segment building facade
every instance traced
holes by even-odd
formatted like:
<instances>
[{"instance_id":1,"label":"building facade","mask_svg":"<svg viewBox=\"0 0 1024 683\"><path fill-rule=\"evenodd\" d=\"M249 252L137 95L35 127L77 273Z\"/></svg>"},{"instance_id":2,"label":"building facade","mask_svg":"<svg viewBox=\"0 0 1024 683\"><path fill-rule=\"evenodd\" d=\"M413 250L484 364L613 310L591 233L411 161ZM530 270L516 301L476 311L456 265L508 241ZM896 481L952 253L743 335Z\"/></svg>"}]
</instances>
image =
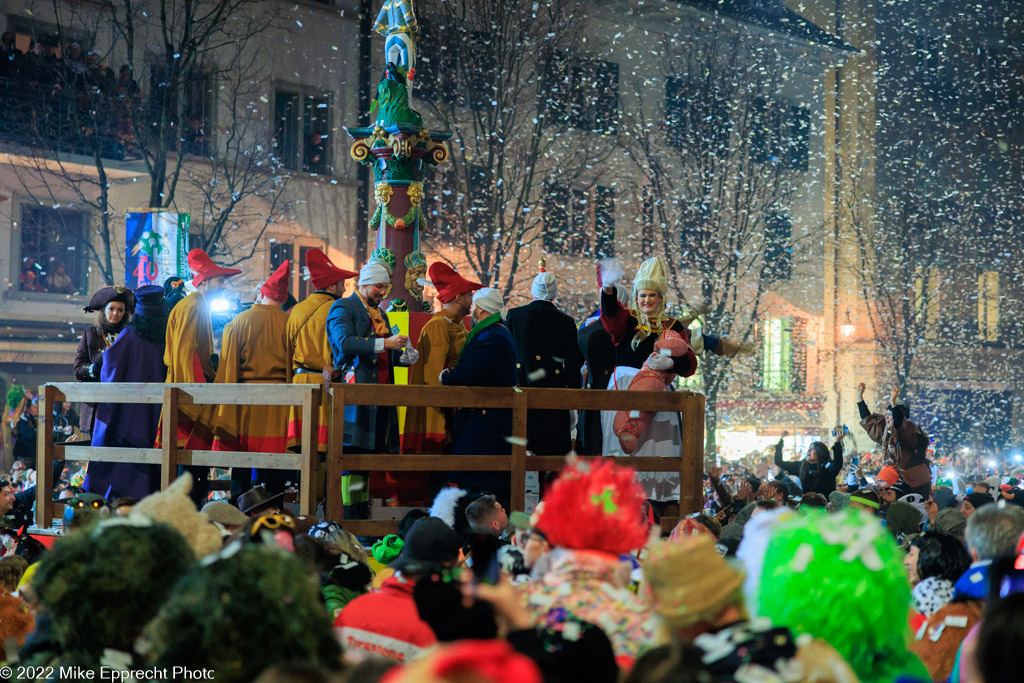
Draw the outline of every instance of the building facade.
<instances>
[{"instance_id":1,"label":"building facade","mask_svg":"<svg viewBox=\"0 0 1024 683\"><path fill-rule=\"evenodd\" d=\"M72 379L71 368L80 331L95 319L81 310L96 289L125 280L125 219L128 211L150 206L159 140L140 138L137 116L158 127L161 111L176 112L179 129L163 124L168 174L180 174L166 210L191 215L190 246L205 246L219 262L234 263L244 271L229 284L241 301L251 301L253 288L285 259L292 260L292 293L300 298L308 287L301 270L305 249L323 247L338 264L353 268L363 235L359 198L363 182L355 165L349 162L342 126L358 116L362 24L355 0L271 2L249 4L248 15L227 17L207 47L245 23L244 49L221 45L206 54L192 54L194 65L172 94L167 94L167 54L153 34L159 27L140 4L134 54L129 54L116 20L94 3L63 3L60 16L36 3L4 2L3 125L0 135L0 327L0 383L38 384ZM109 236L103 234L102 213L109 214ZM207 11L219 4L215 1L197 3ZM178 98L169 108L162 108L167 97ZM217 219L229 207L227 220Z\"/></svg>"}]
</instances>

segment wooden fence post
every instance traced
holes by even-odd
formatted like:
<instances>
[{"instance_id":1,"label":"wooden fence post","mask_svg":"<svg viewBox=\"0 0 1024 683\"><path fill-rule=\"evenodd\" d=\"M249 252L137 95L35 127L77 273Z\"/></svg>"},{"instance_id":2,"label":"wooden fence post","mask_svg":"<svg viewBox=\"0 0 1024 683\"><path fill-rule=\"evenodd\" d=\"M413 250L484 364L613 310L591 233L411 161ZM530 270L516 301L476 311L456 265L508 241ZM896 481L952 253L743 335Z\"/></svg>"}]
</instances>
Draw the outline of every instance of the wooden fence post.
<instances>
[{"instance_id":1,"label":"wooden fence post","mask_svg":"<svg viewBox=\"0 0 1024 683\"><path fill-rule=\"evenodd\" d=\"M330 384L329 392L330 402L330 422L326 485L326 506L325 515L327 520L340 521L344 519L341 490L342 476L342 460L344 448L344 384Z\"/></svg>"},{"instance_id":2,"label":"wooden fence post","mask_svg":"<svg viewBox=\"0 0 1024 683\"><path fill-rule=\"evenodd\" d=\"M703 507L703 486L702 482L704 435L704 412L705 404L704 395L688 392L682 395L681 457L680 472L680 517L701 511Z\"/></svg>"},{"instance_id":3,"label":"wooden fence post","mask_svg":"<svg viewBox=\"0 0 1024 683\"><path fill-rule=\"evenodd\" d=\"M53 407L62 396L56 387L45 385L39 387L38 400L37 435L36 488L36 525L40 528L49 528L52 522L54 506L53 499L55 482L51 481L55 450L53 439L53 430L54 424Z\"/></svg>"},{"instance_id":4,"label":"wooden fence post","mask_svg":"<svg viewBox=\"0 0 1024 683\"><path fill-rule=\"evenodd\" d=\"M511 501L512 511L525 511L526 454L527 448L527 409L528 403L527 394L517 387L513 387L512 399L513 419L513 435L516 440L512 443L511 454Z\"/></svg>"},{"instance_id":5,"label":"wooden fence post","mask_svg":"<svg viewBox=\"0 0 1024 683\"><path fill-rule=\"evenodd\" d=\"M321 389L313 385L310 390L304 393L302 403L302 430L301 439L302 467L300 472L299 513L303 515L316 515L317 491L315 490L316 474L319 463L318 446L318 424Z\"/></svg>"},{"instance_id":6,"label":"wooden fence post","mask_svg":"<svg viewBox=\"0 0 1024 683\"><path fill-rule=\"evenodd\" d=\"M163 390L161 462L160 489L165 489L176 479L178 463L178 432L180 389L172 385Z\"/></svg>"}]
</instances>

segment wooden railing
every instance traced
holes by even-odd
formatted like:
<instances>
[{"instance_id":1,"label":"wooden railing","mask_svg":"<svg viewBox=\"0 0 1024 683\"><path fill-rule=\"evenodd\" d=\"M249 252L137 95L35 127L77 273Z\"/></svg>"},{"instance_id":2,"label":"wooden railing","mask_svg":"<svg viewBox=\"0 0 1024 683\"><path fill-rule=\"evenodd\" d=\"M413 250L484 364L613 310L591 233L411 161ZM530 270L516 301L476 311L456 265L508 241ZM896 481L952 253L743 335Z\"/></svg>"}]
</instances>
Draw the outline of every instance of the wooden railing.
<instances>
[{"instance_id":1,"label":"wooden railing","mask_svg":"<svg viewBox=\"0 0 1024 683\"><path fill-rule=\"evenodd\" d=\"M680 509L682 514L699 511L703 503L704 396L687 391L656 392L526 388L401 386L333 384L330 388L331 424L327 469L327 494L326 511L328 519L343 520L341 474L343 470L440 471L487 471L510 472L513 510L523 510L525 503L525 476L528 471L560 471L565 464L565 457L528 455L526 448L528 410L619 410L666 411L680 413L682 422L681 444L679 457L629 457L621 460L639 472L680 472ZM442 455L344 454L343 431L332 426L343 424L345 405L448 407L459 408L512 409L513 418L511 455ZM377 536L394 532L399 522L391 520L350 520L343 523L346 529L358 535Z\"/></svg>"},{"instance_id":2,"label":"wooden railing","mask_svg":"<svg viewBox=\"0 0 1024 683\"><path fill-rule=\"evenodd\" d=\"M179 465L299 470L299 514L315 514L316 503L314 482L319 462L316 437L321 387L317 385L268 384L59 383L40 386L39 422L37 438L37 526L45 528L52 524L54 505L53 497L52 464L54 460L101 461L161 465L161 489L176 478ZM261 453L179 449L176 442L180 405L253 405L302 406L303 424L300 453ZM53 443L53 404L62 401L76 402L162 405L161 430L164 436L161 448L145 448L70 446Z\"/></svg>"},{"instance_id":3,"label":"wooden railing","mask_svg":"<svg viewBox=\"0 0 1024 683\"><path fill-rule=\"evenodd\" d=\"M704 397L698 393L519 388L331 384L327 392L330 420L325 511L328 519L343 520L341 471L489 471L510 473L513 510L524 510L526 471L559 471L566 464L563 456L527 455L526 442L529 410L634 410L675 412L681 415L681 448L677 457L629 457L621 460L639 472L679 472L681 482L679 506L682 514L701 510L704 430ZM318 409L322 388L317 385L266 384L184 384L64 383L40 386L37 477L37 525L47 528L53 520L52 461L61 460L124 462L161 465L161 488L175 479L178 465L300 470L299 514L314 514L317 501L314 489L315 473L319 462L316 447ZM53 443L53 405L58 401L163 405L162 434L177 435L179 405L285 405L302 407L303 425L300 453L264 453L179 450L175 438L164 438L162 447L145 449L69 446ZM345 454L344 447L344 410L346 405L511 409L513 429L509 455L435 455ZM395 531L397 520L347 520L344 527L357 535L376 536Z\"/></svg>"}]
</instances>

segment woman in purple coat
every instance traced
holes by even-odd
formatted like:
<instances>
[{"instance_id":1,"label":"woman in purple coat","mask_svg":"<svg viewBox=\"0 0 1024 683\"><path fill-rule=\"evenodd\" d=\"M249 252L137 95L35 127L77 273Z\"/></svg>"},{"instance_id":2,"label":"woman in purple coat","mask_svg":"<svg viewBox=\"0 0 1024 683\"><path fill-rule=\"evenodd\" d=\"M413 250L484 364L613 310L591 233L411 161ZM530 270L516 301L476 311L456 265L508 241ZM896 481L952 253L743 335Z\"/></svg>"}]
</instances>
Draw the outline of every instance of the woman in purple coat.
<instances>
[{"instance_id":1,"label":"woman in purple coat","mask_svg":"<svg viewBox=\"0 0 1024 683\"><path fill-rule=\"evenodd\" d=\"M167 372L163 359L167 318L163 287L148 285L135 290L136 304L135 312L127 326L113 344L103 352L100 382L142 382L163 383ZM153 448L161 411L160 404L105 404L97 405L91 446ZM140 499L159 488L159 465L93 461L89 466L86 490L107 497L129 496Z\"/></svg>"}]
</instances>

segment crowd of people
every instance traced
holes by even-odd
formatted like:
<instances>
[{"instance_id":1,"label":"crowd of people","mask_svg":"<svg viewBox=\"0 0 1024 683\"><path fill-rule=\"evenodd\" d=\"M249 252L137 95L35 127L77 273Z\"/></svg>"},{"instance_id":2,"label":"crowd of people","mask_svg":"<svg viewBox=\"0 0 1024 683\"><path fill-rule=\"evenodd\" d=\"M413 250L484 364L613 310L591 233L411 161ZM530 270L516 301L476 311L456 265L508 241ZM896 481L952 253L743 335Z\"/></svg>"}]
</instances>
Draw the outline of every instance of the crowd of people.
<instances>
[{"instance_id":1,"label":"crowd of people","mask_svg":"<svg viewBox=\"0 0 1024 683\"><path fill-rule=\"evenodd\" d=\"M293 473L279 470L232 471L230 498L212 500L209 470L190 466L162 492L153 466L97 461L66 491L62 537L46 546L29 533L35 491L23 466L0 484L3 554L0 564L0 643L15 671L115 670L200 672L217 681L566 681L993 682L1016 680L1015 644L1024 639L1024 482L1009 476L972 480L938 469L928 458L928 438L894 390L879 411L869 406L858 386L860 424L877 447L874 465L848 449L848 431L833 429L831 443L813 442L798 461L787 460L782 438L765 463L706 462L704 508L677 521L679 482L632 471L626 458L579 459L574 453L609 456L676 454L679 441L678 417L637 411L578 416L564 409L529 414L527 446L534 453L566 455L566 468L545 486L537 509L509 511L508 475L454 471L424 481L403 473L346 472L341 483L346 520L367 517L371 498L391 497L413 507L390 536L356 537L339 522L289 514L285 497ZM193 292L178 278L137 290L105 287L88 304L98 320L82 335L74 376L85 382L394 383L394 368L407 365L412 385L521 386L670 390L675 377L693 374L702 352L735 353L743 348L664 313L665 268L658 258L643 262L630 289L608 268L602 274L600 308L580 328L555 306L558 278L542 269L532 284L533 302L506 312L500 293L435 262L427 271L441 305L414 340L393 327L384 306L395 267L394 255L380 248L357 273L338 268L319 250L309 250L305 265L316 291L301 302L289 302L287 261L261 285L255 303L230 320L217 344L209 305L240 270L218 265L199 249L189 253ZM177 434L160 434L160 406L100 404L80 407L77 434L95 445L147 448L174 437L182 448L283 453L298 445L302 415L285 406L183 406ZM409 408L401 429L393 406L347 406L343 438L347 453L507 454L512 417L503 410ZM14 432L33 426L39 406L30 393L11 389ZM325 454L331 425L322 405L317 447Z\"/></svg>"},{"instance_id":2,"label":"crowd of people","mask_svg":"<svg viewBox=\"0 0 1024 683\"><path fill-rule=\"evenodd\" d=\"M1024 509L1012 502L1016 485L986 490L980 483L959 495L942 482L922 504L888 473L864 479L861 488L835 487L828 497L789 478L784 468L768 483L746 480L734 496L716 466L709 467L706 511L681 519L665 536L633 470L614 459L570 459L533 514L506 511L493 493L450 487L439 493L428 510L414 509L401 520L397 532L366 546L340 523L289 514L280 495L259 486L229 502L192 503L190 474L140 501L81 493L68 500L64 535L47 548L17 526L31 518L31 498L0 481L4 555L0 560L0 630L4 661L30 679L69 680L83 670L115 675L176 669L174 680L279 681L696 682L998 682L1016 680L1015 648L1024 638ZM823 483L805 468L804 484Z\"/></svg>"},{"instance_id":3,"label":"crowd of people","mask_svg":"<svg viewBox=\"0 0 1024 683\"><path fill-rule=\"evenodd\" d=\"M48 35L31 40L26 53L18 49L14 33L6 32L0 38L0 108L4 113L3 135L13 143L32 144L45 139L49 145L60 144L66 152L89 153L98 141L100 153L106 158L123 158L133 143L132 119L141 104L140 90L130 65L125 64L116 72L96 53L85 49L77 42L64 43Z\"/></svg>"}]
</instances>

